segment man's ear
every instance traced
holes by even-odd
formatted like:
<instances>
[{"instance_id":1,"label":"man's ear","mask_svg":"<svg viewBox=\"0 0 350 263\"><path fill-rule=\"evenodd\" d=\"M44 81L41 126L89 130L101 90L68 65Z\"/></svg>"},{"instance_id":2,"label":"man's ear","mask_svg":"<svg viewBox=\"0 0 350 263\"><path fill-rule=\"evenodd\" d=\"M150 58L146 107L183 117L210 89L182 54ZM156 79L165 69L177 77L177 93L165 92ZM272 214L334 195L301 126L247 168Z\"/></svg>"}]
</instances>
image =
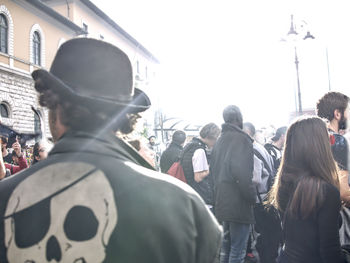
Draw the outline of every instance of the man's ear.
<instances>
[{"instance_id":1,"label":"man's ear","mask_svg":"<svg viewBox=\"0 0 350 263\"><path fill-rule=\"evenodd\" d=\"M342 114L339 109L335 109L334 112L334 119L339 120L342 118Z\"/></svg>"}]
</instances>

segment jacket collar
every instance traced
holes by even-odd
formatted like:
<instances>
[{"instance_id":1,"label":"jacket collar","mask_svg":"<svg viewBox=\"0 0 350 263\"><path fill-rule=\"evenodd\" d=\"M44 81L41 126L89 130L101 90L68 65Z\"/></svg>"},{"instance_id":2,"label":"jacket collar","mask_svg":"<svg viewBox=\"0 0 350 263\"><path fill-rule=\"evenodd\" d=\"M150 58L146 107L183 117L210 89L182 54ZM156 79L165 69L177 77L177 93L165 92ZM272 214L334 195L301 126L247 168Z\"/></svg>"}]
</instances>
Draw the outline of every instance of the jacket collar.
<instances>
[{"instance_id":1,"label":"jacket collar","mask_svg":"<svg viewBox=\"0 0 350 263\"><path fill-rule=\"evenodd\" d=\"M202 140L199 139L201 138L195 137L192 139L192 142L197 143L204 147L208 147L207 146Z\"/></svg>"},{"instance_id":2,"label":"jacket collar","mask_svg":"<svg viewBox=\"0 0 350 263\"><path fill-rule=\"evenodd\" d=\"M183 148L184 147L174 142L171 142L169 146L170 147L172 147L177 148L182 150Z\"/></svg>"},{"instance_id":3,"label":"jacket collar","mask_svg":"<svg viewBox=\"0 0 350 263\"><path fill-rule=\"evenodd\" d=\"M236 125L229 123L226 123L222 124L222 133L224 133L228 131L241 133L242 134L248 138L252 142L254 142L254 140L239 127Z\"/></svg>"},{"instance_id":4,"label":"jacket collar","mask_svg":"<svg viewBox=\"0 0 350 263\"><path fill-rule=\"evenodd\" d=\"M142 166L150 169L154 169L134 148L124 141L115 136L112 132L108 133L95 134L86 132L78 131L68 131L63 135L50 152L49 155L52 155L66 153L90 153L95 154L98 156L102 155L115 157L115 158L133 162Z\"/></svg>"}]
</instances>

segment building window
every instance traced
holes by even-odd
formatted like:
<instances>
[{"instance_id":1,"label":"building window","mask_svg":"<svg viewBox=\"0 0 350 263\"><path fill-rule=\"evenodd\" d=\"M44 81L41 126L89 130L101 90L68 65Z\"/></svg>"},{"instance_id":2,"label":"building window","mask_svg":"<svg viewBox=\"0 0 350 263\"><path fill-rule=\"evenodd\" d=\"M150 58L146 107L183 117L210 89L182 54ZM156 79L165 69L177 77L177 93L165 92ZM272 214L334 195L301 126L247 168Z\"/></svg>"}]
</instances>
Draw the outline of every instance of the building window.
<instances>
[{"instance_id":1,"label":"building window","mask_svg":"<svg viewBox=\"0 0 350 263\"><path fill-rule=\"evenodd\" d=\"M41 131L41 122L40 117L35 111L34 113L34 132L36 133L40 133Z\"/></svg>"},{"instance_id":2,"label":"building window","mask_svg":"<svg viewBox=\"0 0 350 263\"><path fill-rule=\"evenodd\" d=\"M41 40L40 35L36 30L33 34L33 63L37 65L41 65Z\"/></svg>"},{"instance_id":3,"label":"building window","mask_svg":"<svg viewBox=\"0 0 350 263\"><path fill-rule=\"evenodd\" d=\"M4 103L1 103L0 105L0 109L1 117L5 118L9 118L10 117L9 110L8 106Z\"/></svg>"},{"instance_id":4,"label":"building window","mask_svg":"<svg viewBox=\"0 0 350 263\"><path fill-rule=\"evenodd\" d=\"M8 51L8 25L7 20L5 16L6 15L0 14L0 52L7 53Z\"/></svg>"}]
</instances>

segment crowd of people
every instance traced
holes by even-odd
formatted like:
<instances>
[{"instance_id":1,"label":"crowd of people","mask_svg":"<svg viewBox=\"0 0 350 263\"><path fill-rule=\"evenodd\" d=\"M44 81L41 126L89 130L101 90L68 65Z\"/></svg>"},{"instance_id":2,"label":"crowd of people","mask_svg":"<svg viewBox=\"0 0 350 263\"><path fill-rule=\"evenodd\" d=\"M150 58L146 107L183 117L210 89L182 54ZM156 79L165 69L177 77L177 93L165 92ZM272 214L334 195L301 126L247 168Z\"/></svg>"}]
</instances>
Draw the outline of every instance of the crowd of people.
<instances>
[{"instance_id":1,"label":"crowd of people","mask_svg":"<svg viewBox=\"0 0 350 263\"><path fill-rule=\"evenodd\" d=\"M223 109L223 123L221 127L211 122L203 126L197 136L188 140L185 131L174 131L169 147L161 154L157 154L155 136L150 136L148 146L135 139L124 139L133 129L141 113L152 105L146 93L133 87L132 67L127 55L117 47L99 40L78 37L61 44L49 71L39 69L32 73L40 104L49 110L49 122L54 145L49 154L45 142L38 142L24 151L18 141L9 146L5 136L1 141L2 156L0 165L0 262L92 262L241 263L245 262L280 263L346 262L347 247L350 243L349 145L348 141L349 97L338 92L328 92L316 103L316 116L301 116L288 126L278 128L267 142L262 140L253 123L243 121L243 114L237 105L229 105ZM176 170L184 175L182 182L171 172L174 165L181 168Z\"/></svg>"},{"instance_id":2,"label":"crowd of people","mask_svg":"<svg viewBox=\"0 0 350 263\"><path fill-rule=\"evenodd\" d=\"M24 149L22 149L21 144L17 141L12 144L13 145L8 145L8 139L6 135L1 135L0 139L0 143L2 158L0 158L0 180L15 174L42 160L46 159L48 154L49 148L49 143L44 141L40 140L33 145L26 145Z\"/></svg>"},{"instance_id":3,"label":"crowd of people","mask_svg":"<svg viewBox=\"0 0 350 263\"><path fill-rule=\"evenodd\" d=\"M210 146L201 136L194 139L202 142L210 153L207 165L200 170L194 170L196 166L196 155L185 153L186 145L183 151L174 153L184 166L192 165L193 170L185 173L187 183L193 187L213 212L223 228L224 234L221 247L220 262L259 262L263 263L280 262L344 262L343 250L350 241L349 199L350 195L348 161L349 163L349 144L345 137L350 135L346 125L349 117L349 96L336 92L328 92L316 103L317 115L299 117L288 127L279 127L267 143L262 144L255 139L255 126L249 122L243 123L243 118L239 108L232 105L225 108L223 112L224 123L221 130L221 135L217 136ZM213 184L207 184L206 192L197 189L196 171L204 175L199 182L205 178ZM258 258L252 252L252 233L256 233L254 242ZM176 161L176 158L163 155L161 159ZM207 196L214 196L212 202L207 202Z\"/></svg>"}]
</instances>

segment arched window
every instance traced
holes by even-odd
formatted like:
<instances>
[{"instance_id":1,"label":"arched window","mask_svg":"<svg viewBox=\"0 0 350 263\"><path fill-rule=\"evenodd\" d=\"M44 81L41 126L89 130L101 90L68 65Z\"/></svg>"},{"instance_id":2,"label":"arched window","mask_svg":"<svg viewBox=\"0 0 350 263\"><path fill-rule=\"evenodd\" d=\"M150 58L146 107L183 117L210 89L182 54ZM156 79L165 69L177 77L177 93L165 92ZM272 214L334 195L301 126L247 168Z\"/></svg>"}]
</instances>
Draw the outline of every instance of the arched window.
<instances>
[{"instance_id":1,"label":"arched window","mask_svg":"<svg viewBox=\"0 0 350 263\"><path fill-rule=\"evenodd\" d=\"M8 51L8 25L7 20L5 16L6 15L0 14L0 52L7 53Z\"/></svg>"},{"instance_id":2,"label":"arched window","mask_svg":"<svg viewBox=\"0 0 350 263\"><path fill-rule=\"evenodd\" d=\"M1 117L5 118L9 118L10 117L9 110L8 106L4 103L1 103L0 105L0 109Z\"/></svg>"},{"instance_id":3,"label":"arched window","mask_svg":"<svg viewBox=\"0 0 350 263\"><path fill-rule=\"evenodd\" d=\"M41 131L41 124L40 117L35 111L34 113L34 132L36 133L40 133Z\"/></svg>"},{"instance_id":4,"label":"arched window","mask_svg":"<svg viewBox=\"0 0 350 263\"><path fill-rule=\"evenodd\" d=\"M40 35L36 30L33 34L33 63L37 65L41 65L41 40Z\"/></svg>"},{"instance_id":5,"label":"arched window","mask_svg":"<svg viewBox=\"0 0 350 263\"><path fill-rule=\"evenodd\" d=\"M34 24L31 29L30 32L29 36L30 42L30 47L29 52L30 50L29 58L30 56L30 62L35 65L42 66L40 67L45 67L45 35L39 24Z\"/></svg>"}]
</instances>

